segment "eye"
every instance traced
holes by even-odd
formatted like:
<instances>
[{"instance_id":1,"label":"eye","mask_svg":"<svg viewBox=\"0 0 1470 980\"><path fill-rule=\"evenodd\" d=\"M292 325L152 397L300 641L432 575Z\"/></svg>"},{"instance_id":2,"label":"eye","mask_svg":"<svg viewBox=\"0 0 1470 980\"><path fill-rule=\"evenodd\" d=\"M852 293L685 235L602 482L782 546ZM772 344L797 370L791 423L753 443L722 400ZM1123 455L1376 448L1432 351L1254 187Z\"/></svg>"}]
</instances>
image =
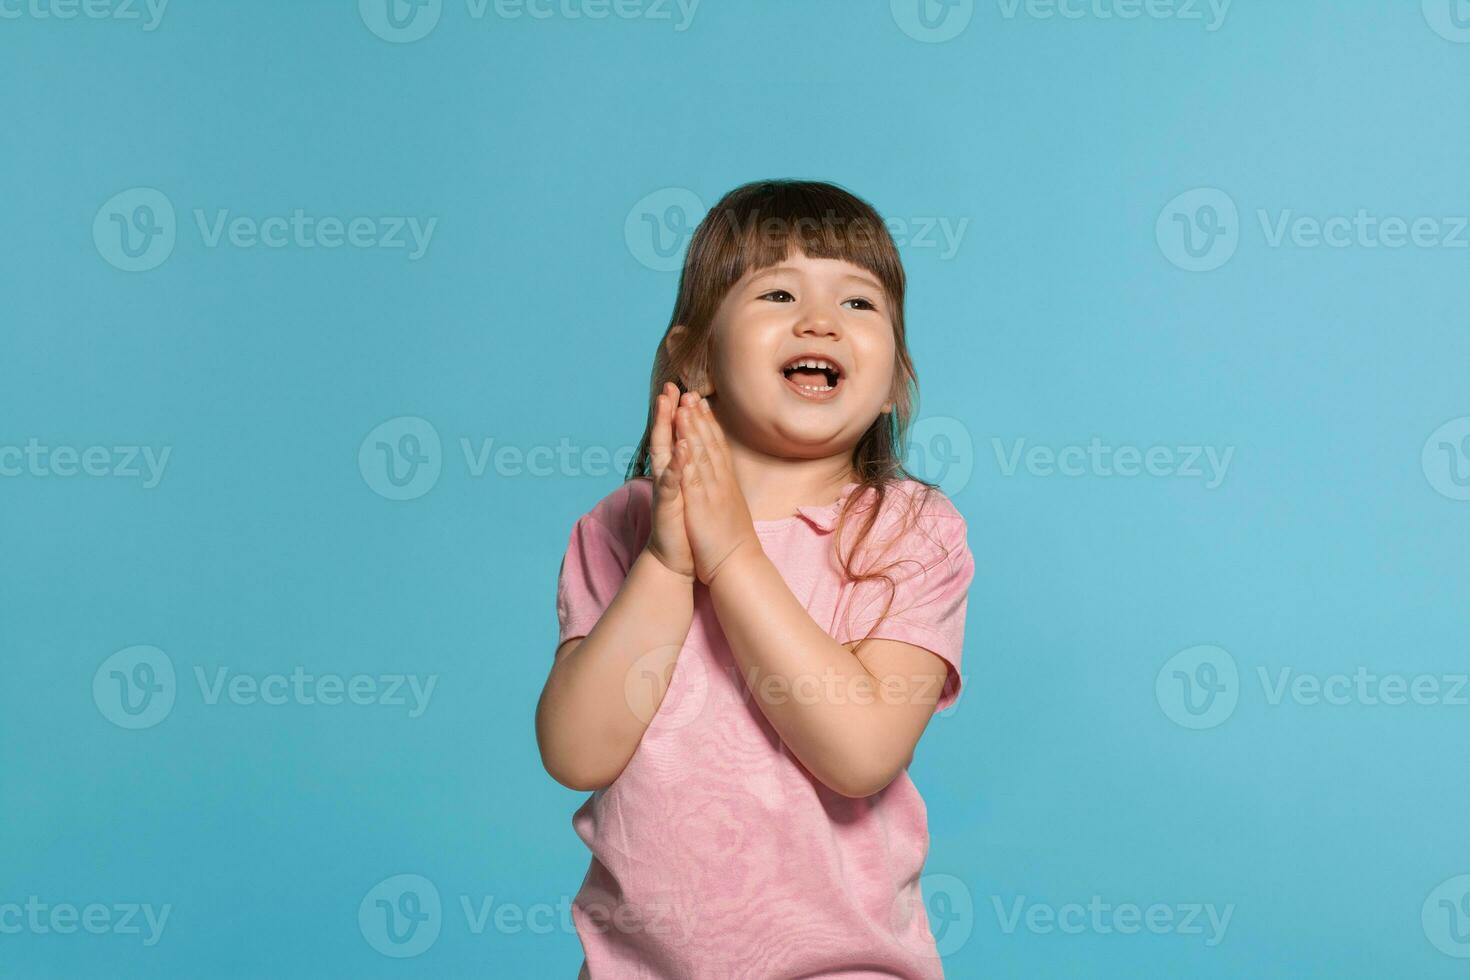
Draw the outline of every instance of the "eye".
<instances>
[{"instance_id":1,"label":"eye","mask_svg":"<svg viewBox=\"0 0 1470 980\"><path fill-rule=\"evenodd\" d=\"M858 308L863 309L876 311L877 307L872 302L865 298L859 297L855 297L845 302L864 304Z\"/></svg>"},{"instance_id":2,"label":"eye","mask_svg":"<svg viewBox=\"0 0 1470 980\"><path fill-rule=\"evenodd\" d=\"M761 295L757 298L764 299L768 297L779 295L787 297L789 299L794 299L789 292L783 289L776 289Z\"/></svg>"}]
</instances>

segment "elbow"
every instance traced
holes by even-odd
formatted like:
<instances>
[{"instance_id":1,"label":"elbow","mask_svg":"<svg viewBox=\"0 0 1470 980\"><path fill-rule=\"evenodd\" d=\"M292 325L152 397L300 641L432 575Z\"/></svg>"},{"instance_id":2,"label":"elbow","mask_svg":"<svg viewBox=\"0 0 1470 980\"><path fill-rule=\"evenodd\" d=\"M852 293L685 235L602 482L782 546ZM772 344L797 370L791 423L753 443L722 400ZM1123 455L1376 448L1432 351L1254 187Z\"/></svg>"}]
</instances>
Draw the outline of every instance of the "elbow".
<instances>
[{"instance_id":1,"label":"elbow","mask_svg":"<svg viewBox=\"0 0 1470 980\"><path fill-rule=\"evenodd\" d=\"M618 773L607 774L603 767L590 763L583 754L570 749L559 751L541 744L540 751L543 768L556 782L569 789L580 792L594 792L607 787L615 780Z\"/></svg>"},{"instance_id":2,"label":"elbow","mask_svg":"<svg viewBox=\"0 0 1470 980\"><path fill-rule=\"evenodd\" d=\"M899 770L880 770L861 768L853 768L833 775L823 780L828 788L842 796L853 799L862 799L881 793L896 777Z\"/></svg>"},{"instance_id":3,"label":"elbow","mask_svg":"<svg viewBox=\"0 0 1470 980\"><path fill-rule=\"evenodd\" d=\"M566 744L543 726L538 718L537 735L538 750L543 768L551 778L564 787L579 792L594 792L611 784L615 776L611 779L595 765L589 764L585 752L579 751L576 746Z\"/></svg>"},{"instance_id":4,"label":"elbow","mask_svg":"<svg viewBox=\"0 0 1470 980\"><path fill-rule=\"evenodd\" d=\"M538 719L537 734L538 749L543 768L556 782L569 789L580 792L594 792L607 787L616 779L620 771L608 772L608 767L590 756L587 747L568 742L565 738L559 737Z\"/></svg>"},{"instance_id":5,"label":"elbow","mask_svg":"<svg viewBox=\"0 0 1470 980\"><path fill-rule=\"evenodd\" d=\"M601 767L588 760L585 753L577 751L572 746L554 747L542 740L539 747L543 768L556 782L569 789L580 792L594 792L607 787L615 780L617 773L609 774Z\"/></svg>"},{"instance_id":6,"label":"elbow","mask_svg":"<svg viewBox=\"0 0 1470 980\"><path fill-rule=\"evenodd\" d=\"M579 792L594 792L604 789L615 780L605 778L600 774L578 770L568 767L556 766L543 760L543 766L551 777L558 783L568 789Z\"/></svg>"}]
</instances>

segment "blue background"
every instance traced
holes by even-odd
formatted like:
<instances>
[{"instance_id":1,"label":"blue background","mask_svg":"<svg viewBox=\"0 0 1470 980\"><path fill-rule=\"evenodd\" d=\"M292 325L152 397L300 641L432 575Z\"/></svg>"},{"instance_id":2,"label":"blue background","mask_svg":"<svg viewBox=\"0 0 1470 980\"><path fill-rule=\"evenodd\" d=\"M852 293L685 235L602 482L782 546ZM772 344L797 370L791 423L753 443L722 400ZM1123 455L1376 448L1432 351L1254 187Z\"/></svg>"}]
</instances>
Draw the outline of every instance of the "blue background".
<instances>
[{"instance_id":1,"label":"blue background","mask_svg":"<svg viewBox=\"0 0 1470 980\"><path fill-rule=\"evenodd\" d=\"M924 738L911 771L930 808L930 909L950 977L1462 977L1470 903L1451 919L1430 893L1470 870L1466 705L1272 702L1258 673L1450 675L1470 670L1470 507L1453 478L1470 467L1466 248L1272 245L1258 215L1437 217L1470 215L1470 50L1427 3L1237 2L1217 30L1178 17L1047 17L992 0L950 11L953 38L928 41L911 2L703 3L684 16L507 18L448 0L424 37L405 42L352 3L171 3L153 31L138 20L42 17L38 0L1 22L0 447L171 447L162 480L18 470L0 478L0 739L0 903L172 905L162 937L0 931L0 975L7 977L575 976L582 951L561 910L544 926L470 928L459 903L565 908L588 865L569 818L586 796L560 788L540 769L531 720L555 645L553 586L572 522L621 481L620 472L472 470L462 444L619 449L639 440L649 367L677 282L632 229L679 218L668 201L704 202L753 177L792 176L840 182L896 221L966 223L958 248L904 242L921 417L950 441L946 487L968 520L977 569L969 610L964 697ZM438 219L428 249L209 245L193 215L286 216ZM438 675L427 706L208 703L194 672L264 675ZM1225 480L1004 469L993 442L1060 447L1234 447ZM1201 934L1005 929L996 905L1062 905L1234 905L1222 943ZM381 955L357 913L372 888L398 874L423 875L443 898L439 938L413 959ZM177 672L174 707L154 726L130 731L92 682L110 656L140 644L158 648ZM1238 667L1233 712L1205 729L1179 724L1169 658L1203 643L1219 646ZM359 451L377 425L421 417L441 439L433 485L402 501ZM132 219L132 188L154 188L176 209L176 244L151 270L130 272L94 228ZM1239 208L1211 271L1188 271L1166 229L1212 216L1170 201L1198 188ZM1420 450L1447 421L1445 472Z\"/></svg>"}]
</instances>

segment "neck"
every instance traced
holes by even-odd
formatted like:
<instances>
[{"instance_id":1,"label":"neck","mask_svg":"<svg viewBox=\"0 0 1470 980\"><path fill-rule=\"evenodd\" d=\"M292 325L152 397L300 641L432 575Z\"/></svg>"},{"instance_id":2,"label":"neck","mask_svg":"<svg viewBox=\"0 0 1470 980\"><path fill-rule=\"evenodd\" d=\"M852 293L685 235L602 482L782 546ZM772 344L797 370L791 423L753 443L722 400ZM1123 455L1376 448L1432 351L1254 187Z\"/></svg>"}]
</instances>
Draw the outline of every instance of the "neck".
<instances>
[{"instance_id":1,"label":"neck","mask_svg":"<svg viewBox=\"0 0 1470 980\"><path fill-rule=\"evenodd\" d=\"M775 520L791 516L798 506L823 505L835 502L846 484L857 480L851 464L851 450L836 456L807 459L792 459L769 456L751 450L732 441L729 447L737 481L755 521Z\"/></svg>"}]
</instances>

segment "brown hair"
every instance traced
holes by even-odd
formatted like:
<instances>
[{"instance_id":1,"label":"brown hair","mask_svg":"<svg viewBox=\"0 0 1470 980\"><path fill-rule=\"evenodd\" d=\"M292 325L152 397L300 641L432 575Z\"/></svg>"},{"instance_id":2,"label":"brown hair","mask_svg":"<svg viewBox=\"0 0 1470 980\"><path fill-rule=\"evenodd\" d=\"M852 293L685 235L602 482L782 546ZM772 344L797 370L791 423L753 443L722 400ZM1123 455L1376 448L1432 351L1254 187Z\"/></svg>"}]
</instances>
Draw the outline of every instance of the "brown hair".
<instances>
[{"instance_id":1,"label":"brown hair","mask_svg":"<svg viewBox=\"0 0 1470 980\"><path fill-rule=\"evenodd\" d=\"M703 381L708 370L711 328L716 312L730 288L749 272L778 264L793 245L810 258L843 259L875 275L887 295L895 345L895 368L891 394L893 410L879 415L853 448L852 466L859 486L845 499L836 526L834 545L845 580L856 582L882 578L891 586L885 618L896 588L887 568L856 570L850 562L872 532L890 483L909 478L925 486L910 512L915 516L936 485L913 476L903 466L908 430L918 397L917 376L907 346L903 311L906 279L897 249L880 215L865 201L835 185L823 182L791 180L760 180L730 190L701 220L689 244L669 325L657 346L649 387L649 406L645 431L630 464L627 479L651 478L650 441L658 395L669 380L685 392L684 376ZM841 546L842 532L850 517L870 498L875 502L846 555ZM679 323L686 327L669 351L668 338Z\"/></svg>"}]
</instances>

